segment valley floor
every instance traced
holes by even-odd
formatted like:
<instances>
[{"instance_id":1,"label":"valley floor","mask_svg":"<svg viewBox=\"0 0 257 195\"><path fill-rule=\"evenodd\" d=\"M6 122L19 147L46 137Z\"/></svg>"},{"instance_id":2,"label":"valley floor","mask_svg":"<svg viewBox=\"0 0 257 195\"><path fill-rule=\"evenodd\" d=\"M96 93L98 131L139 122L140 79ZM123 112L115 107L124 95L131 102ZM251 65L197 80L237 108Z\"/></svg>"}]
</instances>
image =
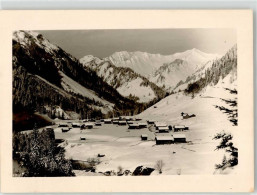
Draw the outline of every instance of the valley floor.
<instances>
[{"instance_id":1,"label":"valley floor","mask_svg":"<svg viewBox=\"0 0 257 195\"><path fill-rule=\"evenodd\" d=\"M179 174L186 175L190 174L201 175L220 174L215 168L215 164L220 164L225 153L223 150L215 151L216 146L220 143L213 139L214 135L222 131L231 132L235 136L238 128L229 121L226 114L223 113L218 109L214 105L227 106L220 98L218 93L222 91L222 97L230 99L231 94L224 92L224 88L212 88L211 90L207 89L205 93L193 98L180 93L175 94L167 97L137 116L144 122L150 119L166 123L170 125L185 125L189 127L189 131L179 132L172 131L168 134L185 134L187 139L187 143L179 143L167 145L156 145L155 138L155 133L150 127L138 130L128 129L128 126L120 126L112 124L102 124L102 126L96 126L92 129L82 130L78 128L73 128L64 134L56 124L54 128L56 139L63 139L67 141L62 143L66 151L66 158L76 160L86 161L90 158L97 158L98 153L106 156L98 158L101 162L96 167L95 173L82 171L75 171L77 176L96 175L100 172L113 171L117 172L120 165L125 170L134 171L137 166L144 166L154 168L157 161L161 159L164 163L163 170L161 175L175 175ZM187 119L182 119L181 112L197 115L195 117ZM222 174L236 173L236 169L227 169ZM141 134L148 134L148 141L141 141ZM160 175L156 169L151 175ZM86 137L86 140L80 140L80 137ZM63 122L68 121L56 121L56 123ZM236 135L234 140L236 146Z\"/></svg>"}]
</instances>

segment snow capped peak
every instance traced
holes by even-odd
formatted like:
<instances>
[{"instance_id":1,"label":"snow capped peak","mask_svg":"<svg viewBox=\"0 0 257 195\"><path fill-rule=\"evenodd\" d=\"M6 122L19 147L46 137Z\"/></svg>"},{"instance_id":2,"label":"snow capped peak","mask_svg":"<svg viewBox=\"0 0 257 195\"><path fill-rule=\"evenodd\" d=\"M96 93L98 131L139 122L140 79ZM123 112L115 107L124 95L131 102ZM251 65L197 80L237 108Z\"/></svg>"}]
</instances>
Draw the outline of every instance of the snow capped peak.
<instances>
[{"instance_id":1,"label":"snow capped peak","mask_svg":"<svg viewBox=\"0 0 257 195\"><path fill-rule=\"evenodd\" d=\"M85 64L90 62L94 60L96 58L92 55L87 55L83 57L79 60L81 62L79 63Z\"/></svg>"},{"instance_id":2,"label":"snow capped peak","mask_svg":"<svg viewBox=\"0 0 257 195\"><path fill-rule=\"evenodd\" d=\"M15 31L13 34L13 40L14 40L20 43L25 49L26 47L29 48L32 44L36 44L47 52L49 53L53 53L53 52L58 50L59 48L55 45L49 42L43 35L33 31L27 31L22 30L18 31Z\"/></svg>"}]
</instances>

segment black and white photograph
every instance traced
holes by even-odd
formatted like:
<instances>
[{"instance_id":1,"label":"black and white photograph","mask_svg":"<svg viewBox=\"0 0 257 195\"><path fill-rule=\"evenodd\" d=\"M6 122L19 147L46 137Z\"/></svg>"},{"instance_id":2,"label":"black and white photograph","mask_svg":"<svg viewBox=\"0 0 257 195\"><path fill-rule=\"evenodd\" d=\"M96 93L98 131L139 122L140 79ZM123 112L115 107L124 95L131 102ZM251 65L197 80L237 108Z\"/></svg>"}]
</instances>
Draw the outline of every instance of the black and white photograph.
<instances>
[{"instance_id":1,"label":"black and white photograph","mask_svg":"<svg viewBox=\"0 0 257 195\"><path fill-rule=\"evenodd\" d=\"M74 193L97 192L254 192L254 129L253 72L253 12L249 10L37 10L1 11L0 23L5 24L0 27L1 57L2 71L0 75L2 98L0 102L1 146L1 191L7 193Z\"/></svg>"},{"instance_id":2,"label":"black and white photograph","mask_svg":"<svg viewBox=\"0 0 257 195\"><path fill-rule=\"evenodd\" d=\"M235 135L238 122L237 95L237 41L235 29L137 29L133 30L62 30L34 31L19 30L13 32L12 48L13 78L13 176L18 177L92 176L134 176L206 174L236 174L238 162L238 150Z\"/></svg>"}]
</instances>

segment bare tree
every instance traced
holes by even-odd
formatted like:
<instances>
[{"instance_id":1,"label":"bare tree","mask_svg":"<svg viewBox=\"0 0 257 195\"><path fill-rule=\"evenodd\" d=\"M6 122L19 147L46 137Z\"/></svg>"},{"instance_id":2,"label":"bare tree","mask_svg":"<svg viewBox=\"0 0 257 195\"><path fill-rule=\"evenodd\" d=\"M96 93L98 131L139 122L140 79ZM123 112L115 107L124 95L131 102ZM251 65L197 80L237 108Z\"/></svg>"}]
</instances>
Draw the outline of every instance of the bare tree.
<instances>
[{"instance_id":1,"label":"bare tree","mask_svg":"<svg viewBox=\"0 0 257 195\"><path fill-rule=\"evenodd\" d=\"M162 160L158 160L156 163L155 167L159 172L159 174L162 174L162 171L164 164Z\"/></svg>"}]
</instances>

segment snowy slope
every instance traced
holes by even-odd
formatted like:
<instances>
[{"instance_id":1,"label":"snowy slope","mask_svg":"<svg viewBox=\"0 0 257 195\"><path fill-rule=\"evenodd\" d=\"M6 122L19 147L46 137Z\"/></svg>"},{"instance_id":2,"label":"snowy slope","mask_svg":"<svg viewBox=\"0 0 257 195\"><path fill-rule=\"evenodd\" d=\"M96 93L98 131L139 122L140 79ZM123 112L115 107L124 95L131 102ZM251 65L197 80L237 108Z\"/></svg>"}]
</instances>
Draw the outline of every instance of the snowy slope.
<instances>
[{"instance_id":1,"label":"snowy slope","mask_svg":"<svg viewBox=\"0 0 257 195\"><path fill-rule=\"evenodd\" d=\"M95 93L95 92L84 87L75 81L70 78L62 72L60 70L59 72L62 77L62 82L61 84L64 90L68 92L71 92L79 94L92 100L94 100L101 103L102 104L107 106L111 108L112 107L115 105L105 100L98 97Z\"/></svg>"},{"instance_id":2,"label":"snowy slope","mask_svg":"<svg viewBox=\"0 0 257 195\"><path fill-rule=\"evenodd\" d=\"M164 91L152 83L150 83L147 79L136 73L132 70L128 68L118 67L114 66L108 59L100 59L96 57L90 56L86 56L82 58L81 57L80 61L84 66L96 72L99 77L103 78L103 80L116 89L122 96L127 97L134 97L138 99L138 102L148 102L164 94Z\"/></svg>"}]
</instances>

